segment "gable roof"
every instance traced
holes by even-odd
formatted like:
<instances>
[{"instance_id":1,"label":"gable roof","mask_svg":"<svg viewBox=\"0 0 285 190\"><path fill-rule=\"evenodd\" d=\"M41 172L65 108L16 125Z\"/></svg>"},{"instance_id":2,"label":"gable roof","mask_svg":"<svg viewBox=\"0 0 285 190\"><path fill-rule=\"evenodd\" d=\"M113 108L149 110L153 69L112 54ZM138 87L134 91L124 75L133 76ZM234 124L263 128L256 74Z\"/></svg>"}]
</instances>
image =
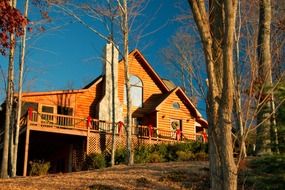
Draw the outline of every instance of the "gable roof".
<instances>
[{"instance_id":1,"label":"gable roof","mask_svg":"<svg viewBox=\"0 0 285 190\"><path fill-rule=\"evenodd\" d=\"M138 61L144 69L146 69L148 73L151 77L156 82L158 86L162 91L162 92L166 93L170 91L170 90L166 84L163 81L157 73L148 62L142 54L138 49L135 49L131 52L130 52L129 56L134 56ZM121 59L120 63L122 61Z\"/></svg>"},{"instance_id":2,"label":"gable roof","mask_svg":"<svg viewBox=\"0 0 285 190\"><path fill-rule=\"evenodd\" d=\"M84 89L80 89L78 90L61 90L51 91L35 92L26 92L22 93L22 96L26 96L24 97L31 96L36 96L47 95L62 94L68 94L81 93L87 91ZM17 95L19 94L15 94L15 97L19 96Z\"/></svg>"},{"instance_id":3,"label":"gable roof","mask_svg":"<svg viewBox=\"0 0 285 190\"><path fill-rule=\"evenodd\" d=\"M83 89L87 89L94 85L95 85L99 82L102 81L103 77L103 75L101 75L99 76L89 83L82 88Z\"/></svg>"},{"instance_id":4,"label":"gable roof","mask_svg":"<svg viewBox=\"0 0 285 190\"><path fill-rule=\"evenodd\" d=\"M169 96L168 95L172 92L166 92L168 93L160 94L162 93L158 94L153 94L143 103L151 106L144 107L140 107L136 109L138 110L135 110L133 114L136 115L138 113L143 114L147 114L157 111L156 108L162 101L164 101L165 98Z\"/></svg>"},{"instance_id":5,"label":"gable roof","mask_svg":"<svg viewBox=\"0 0 285 190\"><path fill-rule=\"evenodd\" d=\"M81 89L69 90L58 90L50 91L34 92L26 92L22 93L22 96L26 96L24 97L31 96L41 96L46 95L63 94L67 94L82 93L88 90L88 88L92 87L92 86L97 84L98 83L102 81L103 77L101 74L100 76L99 76L92 81ZM16 98L18 95L19 94L15 94Z\"/></svg>"},{"instance_id":6,"label":"gable roof","mask_svg":"<svg viewBox=\"0 0 285 190\"><path fill-rule=\"evenodd\" d=\"M167 79L165 79L163 78L162 80L169 89L172 90L176 88L177 87L171 80Z\"/></svg>"},{"instance_id":7,"label":"gable roof","mask_svg":"<svg viewBox=\"0 0 285 190\"><path fill-rule=\"evenodd\" d=\"M160 103L158 103L155 109L156 110L158 111L163 103L163 102L167 100L167 99L171 94L176 93L177 95L190 111L193 115L198 123L199 123L203 126L206 127L208 126L208 122L204 119L203 118L201 114L193 104L186 94L185 93L180 87L176 87L165 96L163 100L160 101Z\"/></svg>"}]
</instances>

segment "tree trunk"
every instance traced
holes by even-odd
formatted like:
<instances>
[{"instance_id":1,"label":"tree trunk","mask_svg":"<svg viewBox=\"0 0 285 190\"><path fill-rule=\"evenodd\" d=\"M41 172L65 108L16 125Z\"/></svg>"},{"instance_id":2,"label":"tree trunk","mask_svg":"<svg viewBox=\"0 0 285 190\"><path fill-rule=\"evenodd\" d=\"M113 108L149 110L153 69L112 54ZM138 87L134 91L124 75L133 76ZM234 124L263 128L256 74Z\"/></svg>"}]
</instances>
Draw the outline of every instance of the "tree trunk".
<instances>
[{"instance_id":1,"label":"tree trunk","mask_svg":"<svg viewBox=\"0 0 285 190\"><path fill-rule=\"evenodd\" d=\"M237 189L237 170L234 159L233 155L232 132L233 97L234 93L234 74L233 67L234 69L233 58L234 35L235 29L235 17L236 13L237 1L227 0L224 1L225 19L225 31L223 45L223 85L222 96L219 108L219 126L221 129L223 135L221 135L221 143L222 147L221 150L223 181L223 190L229 189L233 190Z\"/></svg>"},{"instance_id":2,"label":"tree trunk","mask_svg":"<svg viewBox=\"0 0 285 190\"><path fill-rule=\"evenodd\" d=\"M116 116L115 111L116 107L115 102L115 84L114 67L114 49L113 32L113 25L111 28L112 35L111 33L112 52L111 65L112 84L112 137L111 154L111 166L113 167L115 164L115 150L116 148L115 143L116 137L115 133L116 125Z\"/></svg>"},{"instance_id":3,"label":"tree trunk","mask_svg":"<svg viewBox=\"0 0 285 190\"><path fill-rule=\"evenodd\" d=\"M247 157L247 152L246 148L244 128L242 111L241 86L242 78L240 73L240 48L239 43L240 43L241 23L241 2L239 1L237 7L238 5L238 12L237 10L238 16L237 29L235 33L235 37L236 49L235 48L236 56L236 60L234 78L235 82L234 107L236 115L236 119L237 127L239 130L239 134L238 134L240 139L239 144L240 149L238 161L239 162L243 159Z\"/></svg>"},{"instance_id":4,"label":"tree trunk","mask_svg":"<svg viewBox=\"0 0 285 190\"><path fill-rule=\"evenodd\" d=\"M241 93L240 86L241 80L238 75L238 71L236 71L235 74L236 77L235 78L236 85L235 92L235 96L234 101L235 101L234 105L234 109L236 113L236 118L237 128L239 129L239 133L238 134L240 151L239 156L239 161L242 159L247 157L247 153L245 141L246 140L244 130L245 129L243 123L242 111L241 102ZM239 64L238 60L237 63L238 64Z\"/></svg>"},{"instance_id":5,"label":"tree trunk","mask_svg":"<svg viewBox=\"0 0 285 190\"><path fill-rule=\"evenodd\" d=\"M10 132L11 116L13 105L14 82L14 64L15 44L15 34L11 32L10 37L11 45L9 57L8 74L7 86L6 97L6 103L5 124L5 129L3 150L2 161L1 174L1 178L7 178L8 176L9 153L9 149L10 137L9 139ZM16 7L16 0L12 0L14 1L10 1L10 3L12 7Z\"/></svg>"},{"instance_id":6,"label":"tree trunk","mask_svg":"<svg viewBox=\"0 0 285 190\"><path fill-rule=\"evenodd\" d=\"M258 73L260 88L261 97L259 103L259 109L260 111L257 116L257 123L264 122L257 128L257 132L256 153L259 155L267 154L271 154L271 148L270 129L271 125L270 118L270 111L272 110L271 105L272 97L272 93L268 102L265 98L266 91L265 93L267 87L272 86L272 68L270 44L271 20L271 0L260 0L259 24L258 43L257 54L258 52Z\"/></svg>"},{"instance_id":7,"label":"tree trunk","mask_svg":"<svg viewBox=\"0 0 285 190\"><path fill-rule=\"evenodd\" d=\"M209 89L207 99L207 111L209 127L209 151L210 167L211 189L231 189L235 190L237 187L237 171L233 156L233 145L231 136L232 122L233 90L233 37L235 26L235 15L237 2L228 0L222 1L210 1L209 8L209 14L207 14L207 10L204 1L188 0L191 7L196 24L198 28L202 43L206 61Z\"/></svg>"},{"instance_id":8,"label":"tree trunk","mask_svg":"<svg viewBox=\"0 0 285 190\"><path fill-rule=\"evenodd\" d=\"M111 153L111 166L112 168L115 164L115 149L116 149L115 145L116 135L115 136L116 123L115 108L116 110L115 101L115 95L114 91L115 87L114 74L114 60L113 56L114 54L114 50L112 46L112 58L111 62L112 66L111 73L112 71L112 136Z\"/></svg>"},{"instance_id":9,"label":"tree trunk","mask_svg":"<svg viewBox=\"0 0 285 190\"><path fill-rule=\"evenodd\" d=\"M132 123L131 118L132 120L131 113L131 97L130 90L129 73L128 56L129 52L128 45L128 36L129 32L128 23L128 15L127 0L123 0L122 13L123 11L122 25L123 23L122 27L124 44L124 58L125 78L126 95L127 107L127 121L126 126L127 140L126 145L127 143L127 159L128 165L133 165L134 161L133 160L132 141Z\"/></svg>"},{"instance_id":10,"label":"tree trunk","mask_svg":"<svg viewBox=\"0 0 285 190\"><path fill-rule=\"evenodd\" d=\"M26 38L26 27L24 27L23 30L23 35L21 38L20 56L19 71L18 91L18 97L17 112L16 116L17 118L16 122L15 137L13 146L14 156L12 162L12 169L11 176L14 177L16 176L17 169L17 165L18 147L19 137L20 121L21 117L22 99L22 90L23 78L23 74L25 59ZM24 17L26 17L27 19L28 14L28 10L29 0L26 0L25 2L24 13Z\"/></svg>"}]
</instances>

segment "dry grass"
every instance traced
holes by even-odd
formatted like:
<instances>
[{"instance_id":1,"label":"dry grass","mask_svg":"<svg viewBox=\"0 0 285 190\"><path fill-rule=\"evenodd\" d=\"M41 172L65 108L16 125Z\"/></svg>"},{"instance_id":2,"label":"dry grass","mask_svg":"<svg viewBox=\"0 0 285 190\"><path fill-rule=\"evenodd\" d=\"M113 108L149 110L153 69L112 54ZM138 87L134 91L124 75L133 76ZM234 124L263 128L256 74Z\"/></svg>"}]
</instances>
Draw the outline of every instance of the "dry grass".
<instances>
[{"instance_id":1,"label":"dry grass","mask_svg":"<svg viewBox=\"0 0 285 190\"><path fill-rule=\"evenodd\" d=\"M189 162L174 162L166 163L146 164L142 164L131 166L120 165L113 168L109 168L98 170L52 175L33 177L20 177L9 179L0 179L0 189L7 190L49 190L62 189L60 190L71 189L91 189L93 190L98 189L105 190L114 189L118 190L129 189L158 189L162 190L171 189L176 190L181 189L204 190L209 189L208 162L193 161Z\"/></svg>"}]
</instances>

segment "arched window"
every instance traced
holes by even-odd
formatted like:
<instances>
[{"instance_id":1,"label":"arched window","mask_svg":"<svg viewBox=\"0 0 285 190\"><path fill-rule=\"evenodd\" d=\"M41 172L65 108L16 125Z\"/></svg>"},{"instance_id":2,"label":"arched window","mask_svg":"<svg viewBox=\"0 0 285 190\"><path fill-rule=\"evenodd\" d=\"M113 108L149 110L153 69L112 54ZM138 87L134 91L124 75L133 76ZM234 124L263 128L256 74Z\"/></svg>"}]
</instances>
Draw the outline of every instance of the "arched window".
<instances>
[{"instance_id":1,"label":"arched window","mask_svg":"<svg viewBox=\"0 0 285 190\"><path fill-rule=\"evenodd\" d=\"M132 106L141 107L142 107L143 99L143 85L141 79L136 76L132 75L130 77L130 91L132 102ZM125 94L125 104L126 102L126 92Z\"/></svg>"}]
</instances>

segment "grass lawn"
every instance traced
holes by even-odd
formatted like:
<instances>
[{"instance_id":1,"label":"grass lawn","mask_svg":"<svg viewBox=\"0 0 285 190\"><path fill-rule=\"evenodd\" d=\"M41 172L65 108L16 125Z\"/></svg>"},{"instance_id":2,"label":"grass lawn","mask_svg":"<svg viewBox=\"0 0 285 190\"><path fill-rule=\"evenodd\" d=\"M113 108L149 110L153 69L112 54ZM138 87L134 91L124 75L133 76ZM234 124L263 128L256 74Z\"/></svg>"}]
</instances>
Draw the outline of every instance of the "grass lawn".
<instances>
[{"instance_id":1,"label":"grass lawn","mask_svg":"<svg viewBox=\"0 0 285 190\"><path fill-rule=\"evenodd\" d=\"M46 189L44 190L67 189L88 189L92 190L99 189L103 190L114 189L118 190L125 189L144 189L148 190L155 189L171 189L176 190L190 189L205 190L209 189L209 179L208 162L198 161L190 161L188 162L170 162L164 163L142 164L137 164L133 166L118 165L112 168L108 168L96 170L61 174L41 176L31 177L21 177L10 179L0 179L0 189L7 190L11 189L27 190Z\"/></svg>"},{"instance_id":2,"label":"grass lawn","mask_svg":"<svg viewBox=\"0 0 285 190\"><path fill-rule=\"evenodd\" d=\"M0 179L0 190L34 190L41 189L45 190L64 189L108 190L139 189L149 190L153 189L160 190L182 190L186 189L197 190L207 190L210 188L209 171L208 161L188 161L186 162L171 162L159 163L137 164L133 166L118 165L112 168L107 168L95 170L61 174L55 174L43 176L29 177L20 177L9 179ZM281 190L285 189L285 155L280 155L278 156L255 157L247 159L244 163L239 174L239 185L238 189L251 190Z\"/></svg>"}]
</instances>

